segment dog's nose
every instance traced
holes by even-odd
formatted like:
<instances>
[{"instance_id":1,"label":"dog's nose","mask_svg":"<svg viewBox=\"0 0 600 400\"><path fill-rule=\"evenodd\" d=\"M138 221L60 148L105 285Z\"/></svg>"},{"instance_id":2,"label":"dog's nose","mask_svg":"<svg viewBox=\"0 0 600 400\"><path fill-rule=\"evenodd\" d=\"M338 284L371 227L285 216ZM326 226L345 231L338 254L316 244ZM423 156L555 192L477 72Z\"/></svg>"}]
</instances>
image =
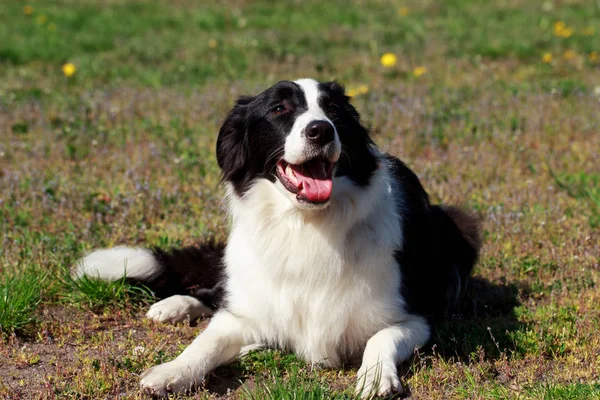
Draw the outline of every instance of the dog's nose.
<instances>
[{"instance_id":1,"label":"dog's nose","mask_svg":"<svg viewBox=\"0 0 600 400\"><path fill-rule=\"evenodd\" d=\"M334 139L334 129L331 123L322 120L318 120L310 123L305 130L307 138L312 142L319 145L324 145L333 141Z\"/></svg>"}]
</instances>

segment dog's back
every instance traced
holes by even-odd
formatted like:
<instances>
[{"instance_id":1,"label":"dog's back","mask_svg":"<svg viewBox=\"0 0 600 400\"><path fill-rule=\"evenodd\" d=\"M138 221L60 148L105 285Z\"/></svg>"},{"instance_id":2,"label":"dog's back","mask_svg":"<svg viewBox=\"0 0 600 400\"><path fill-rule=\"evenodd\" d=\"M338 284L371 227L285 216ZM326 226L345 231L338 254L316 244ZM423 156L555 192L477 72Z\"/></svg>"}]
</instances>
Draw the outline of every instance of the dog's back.
<instances>
[{"instance_id":1,"label":"dog's back","mask_svg":"<svg viewBox=\"0 0 600 400\"><path fill-rule=\"evenodd\" d=\"M442 317L455 305L461 292L465 286L469 275L478 257L481 245L480 232L480 219L475 215L455 206L430 205L428 196L415 173L397 158L389 156L387 158L399 189L398 215L401 219L403 242L402 248L397 251L396 257L402 272L402 295L410 311L434 319Z\"/></svg>"}]
</instances>

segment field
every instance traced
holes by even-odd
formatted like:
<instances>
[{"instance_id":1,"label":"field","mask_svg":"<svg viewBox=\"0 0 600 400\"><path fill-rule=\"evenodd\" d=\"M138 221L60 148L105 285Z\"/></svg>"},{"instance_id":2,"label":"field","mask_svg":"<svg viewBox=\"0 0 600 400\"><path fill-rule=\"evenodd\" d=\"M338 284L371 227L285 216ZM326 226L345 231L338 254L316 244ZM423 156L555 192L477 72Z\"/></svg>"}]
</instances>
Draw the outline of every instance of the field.
<instances>
[{"instance_id":1,"label":"field","mask_svg":"<svg viewBox=\"0 0 600 400\"><path fill-rule=\"evenodd\" d=\"M121 282L71 281L67 270L87 250L121 244L165 247L195 244L210 235L225 239L227 228L214 149L219 125L238 95L256 93L281 79L306 77L343 82L381 149L400 157L418 174L434 202L461 204L484 217L484 245L481 259L458 310L436 329L433 342L400 369L406 392L414 399L588 399L600 397L600 2L585 0L404 1L373 0L196 2L189 0L33 1L3 0L0 9L0 387L0 399L139 399L138 376L144 369L175 357L207 323L159 325L142 318L151 299L148 293ZM292 355L262 350L214 372L192 399L352 399L356 369L314 371Z\"/></svg>"}]
</instances>

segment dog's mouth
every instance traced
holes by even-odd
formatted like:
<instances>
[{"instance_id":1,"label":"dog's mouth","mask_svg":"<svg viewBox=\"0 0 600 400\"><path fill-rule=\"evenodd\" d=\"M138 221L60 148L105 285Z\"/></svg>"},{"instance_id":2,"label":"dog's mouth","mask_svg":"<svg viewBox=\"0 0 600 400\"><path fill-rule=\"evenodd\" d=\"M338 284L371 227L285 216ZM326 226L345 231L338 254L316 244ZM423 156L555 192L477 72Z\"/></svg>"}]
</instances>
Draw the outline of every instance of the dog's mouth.
<instances>
[{"instance_id":1,"label":"dog's mouth","mask_svg":"<svg viewBox=\"0 0 600 400\"><path fill-rule=\"evenodd\" d=\"M332 181L333 169L336 164L324 159L317 158L298 165L294 165L281 160L277 163L277 175L280 181L287 190L295 195L298 201L308 202L318 204L325 203L330 199L333 186Z\"/></svg>"}]
</instances>

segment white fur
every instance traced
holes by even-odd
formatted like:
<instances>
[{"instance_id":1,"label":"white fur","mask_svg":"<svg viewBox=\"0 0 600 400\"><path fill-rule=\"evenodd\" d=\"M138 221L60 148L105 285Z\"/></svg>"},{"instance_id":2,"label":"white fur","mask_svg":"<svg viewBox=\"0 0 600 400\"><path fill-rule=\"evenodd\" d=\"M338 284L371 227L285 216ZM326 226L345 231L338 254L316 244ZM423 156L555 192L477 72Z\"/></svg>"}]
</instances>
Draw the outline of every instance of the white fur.
<instances>
[{"instance_id":1,"label":"white fur","mask_svg":"<svg viewBox=\"0 0 600 400\"><path fill-rule=\"evenodd\" d=\"M200 384L209 372L219 366L232 360L241 353L247 352L251 332L241 319L224 310L215 314L207 328L173 361L153 367L142 374L140 384L143 388L156 395L166 396L170 393L185 392Z\"/></svg>"},{"instance_id":2,"label":"white fur","mask_svg":"<svg viewBox=\"0 0 600 400\"><path fill-rule=\"evenodd\" d=\"M357 394L361 394L364 399L374 396L388 396L402 390L397 373L397 364L409 358L417 347L423 344L423 338L428 338L430 334L429 326L423 318L410 315L407 320L381 330L368 340L363 356L362 364L357 374L358 383L356 389Z\"/></svg>"},{"instance_id":3,"label":"white fur","mask_svg":"<svg viewBox=\"0 0 600 400\"><path fill-rule=\"evenodd\" d=\"M119 246L115 248L96 250L88 254L77 262L72 271L72 276L78 278L85 276L94 277L106 280L117 280L125 276L133 278L143 279L152 276L160 267L153 255L151 251L147 249Z\"/></svg>"},{"instance_id":4,"label":"white fur","mask_svg":"<svg viewBox=\"0 0 600 400\"><path fill-rule=\"evenodd\" d=\"M186 320L193 320L203 316L207 316L212 315L212 310L206 306L199 300L191 296L179 295L173 295L156 303L151 306L146 315L147 318L160 322L167 322L174 323Z\"/></svg>"},{"instance_id":5,"label":"white fur","mask_svg":"<svg viewBox=\"0 0 600 400\"><path fill-rule=\"evenodd\" d=\"M294 82L302 88L308 106L307 110L302 114L297 117L290 133L287 137L284 147L284 158L288 163L295 164L301 164L307 161L310 157L310 152L307 152L307 140L303 130L313 121L326 121L330 123L334 129L334 152L331 158L332 162L338 161L341 151L341 143L337 132L333 123L326 115L318 103L319 95L318 82L312 79L301 79Z\"/></svg>"},{"instance_id":6,"label":"white fur","mask_svg":"<svg viewBox=\"0 0 600 400\"><path fill-rule=\"evenodd\" d=\"M216 313L208 328L175 361L150 369L145 375L140 385L157 394L185 390L199 383L209 371L240 353L245 345L262 344L292 351L314 365L338 366L345 360L363 358L357 390L365 399L375 394L386 394L400 390L395 364L409 358L416 347L424 344L429 338L429 327L423 319L407 313L400 292L401 275L393 254L402 244L402 233L396 206L400 193L394 185L385 160L379 156L379 166L367 188L358 188L346 178L335 178L333 184L334 191L328 208L312 211L302 209L274 183L261 179L240 199L229 189L230 210L233 222L225 257L227 272L227 308Z\"/></svg>"}]
</instances>

